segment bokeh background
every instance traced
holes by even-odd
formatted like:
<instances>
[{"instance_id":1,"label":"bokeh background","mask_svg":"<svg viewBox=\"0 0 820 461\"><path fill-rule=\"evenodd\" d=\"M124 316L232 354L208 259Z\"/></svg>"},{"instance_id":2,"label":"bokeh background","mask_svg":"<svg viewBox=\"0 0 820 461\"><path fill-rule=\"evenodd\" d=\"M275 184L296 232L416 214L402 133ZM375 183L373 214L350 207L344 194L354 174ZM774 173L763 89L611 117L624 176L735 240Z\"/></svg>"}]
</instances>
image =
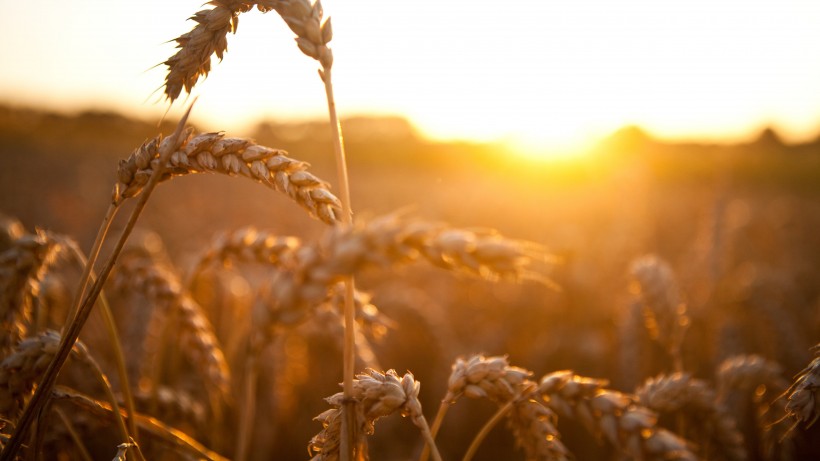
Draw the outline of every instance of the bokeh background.
<instances>
[{"instance_id":1,"label":"bokeh background","mask_svg":"<svg viewBox=\"0 0 820 461\"><path fill-rule=\"evenodd\" d=\"M537 282L495 284L447 275L422 266L364 275L358 284L398 326L374 346L381 366L414 372L422 384L423 405L431 415L443 395L450 364L457 356L476 353L509 355L510 362L541 374L562 369L610 380L613 388L630 392L647 377L670 371L669 357L636 326L628 266L638 257L653 252L674 267L693 322L683 346L685 368L699 378L712 381L719 362L733 355L755 353L780 363L789 379L811 360L810 348L820 340L820 66L820 8L812 2L583 2L543 4L539 2L327 2L326 11L334 20L337 86L357 220L408 208L416 216L462 227L495 228L508 237L536 241L561 260L545 273L562 288L559 292ZM88 249L109 202L118 162L149 137L170 132L182 106L162 102L163 66L150 68L175 52L167 41L190 29L185 19L201 7L199 2L1 1L0 35L11 42L0 81L0 212L18 218L30 230L37 226L74 237ZM312 163L312 172L334 183L335 173L321 85L313 62L300 55L280 18L254 12L242 17L226 57L198 89L193 123L199 130L222 130L289 151L292 157ZM284 197L245 179L199 175L161 184L140 220L141 229L157 233L180 273L219 232L249 225L311 241L324 229ZM312 418L327 408L321 398L336 392L342 374L337 332L307 330L282 341L279 357L299 358L310 369L274 365L263 378L254 449L257 457L303 458L308 438L320 429ZM441 435L446 458L459 456L493 409L463 402ZM417 447L412 427L397 419L378 426L372 450L387 459L403 459ZM611 456L578 427L559 427L578 460ZM480 454L481 459L506 459L513 453L511 436L497 429ZM798 440L798 454L818 457L817 427Z\"/></svg>"}]
</instances>

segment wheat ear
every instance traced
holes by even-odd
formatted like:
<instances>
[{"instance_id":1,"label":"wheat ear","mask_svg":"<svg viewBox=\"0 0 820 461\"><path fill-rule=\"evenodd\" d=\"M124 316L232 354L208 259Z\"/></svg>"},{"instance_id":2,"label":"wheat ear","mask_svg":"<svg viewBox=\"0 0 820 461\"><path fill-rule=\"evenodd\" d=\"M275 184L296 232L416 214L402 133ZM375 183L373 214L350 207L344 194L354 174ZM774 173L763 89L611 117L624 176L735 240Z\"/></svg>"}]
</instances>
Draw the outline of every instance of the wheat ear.
<instances>
[{"instance_id":1,"label":"wheat ear","mask_svg":"<svg viewBox=\"0 0 820 461\"><path fill-rule=\"evenodd\" d=\"M699 434L699 440L704 440L700 447L704 459L711 459L710 450L722 454L721 459L743 461L748 458L742 434L738 430L736 421L726 409L718 403L717 395L706 382L693 378L687 374L676 373L668 376L663 375L648 379L636 392L639 403L656 412L670 414L681 414L686 417L687 427L691 432Z\"/></svg>"},{"instance_id":2,"label":"wheat ear","mask_svg":"<svg viewBox=\"0 0 820 461\"><path fill-rule=\"evenodd\" d=\"M800 372L795 381L787 392L788 396L788 402L785 409L788 415L798 423L804 423L806 428L811 427L820 417L820 344L815 346L816 356L808 366Z\"/></svg>"},{"instance_id":3,"label":"wheat ear","mask_svg":"<svg viewBox=\"0 0 820 461\"><path fill-rule=\"evenodd\" d=\"M27 335L30 327L34 300L38 295L43 277L58 254L65 247L54 236L47 232L39 230L32 234L16 235L14 240L9 242L10 247L0 254L0 305L2 309L0 313L0 357L6 356L19 341Z\"/></svg>"},{"instance_id":4,"label":"wheat ear","mask_svg":"<svg viewBox=\"0 0 820 461\"><path fill-rule=\"evenodd\" d=\"M163 63L168 67L168 73L165 80L164 91L167 98L172 102L177 99L183 89L189 93L197 82L200 76L205 77L211 70L211 56L215 55L221 60L227 50L227 34L231 32L235 33L238 25L238 15L243 12L248 12L255 4L259 10L264 12L270 10L277 0L258 1L224 0L213 0L208 2L214 8L202 10L194 14L190 19L198 23L192 30L174 39L177 44L179 51Z\"/></svg>"},{"instance_id":5,"label":"wheat ear","mask_svg":"<svg viewBox=\"0 0 820 461\"><path fill-rule=\"evenodd\" d=\"M747 424L748 430L760 439L759 452L764 459L793 459L794 445L795 440L792 436L792 424L784 416L786 412L786 400L781 398L790 385L783 377L783 368L777 363L756 355L741 355L728 358L719 365L716 375L718 386L718 397L720 404L729 407L733 414L745 413L745 402L753 402L755 411L753 424Z\"/></svg>"},{"instance_id":6,"label":"wheat ear","mask_svg":"<svg viewBox=\"0 0 820 461\"><path fill-rule=\"evenodd\" d=\"M239 138L227 138L221 133L206 133L195 135L188 129L171 155L161 181L172 177L198 173L215 173L246 177L287 195L314 216L329 224L337 222L336 209L340 207L340 202L329 190L328 184L307 171L308 164L288 157L286 152L259 145L250 140ZM112 193L113 203L117 205L126 199L140 194L158 165L162 138L158 137L145 142L126 159L120 161L117 174L118 181Z\"/></svg>"},{"instance_id":7,"label":"wheat ear","mask_svg":"<svg viewBox=\"0 0 820 461\"><path fill-rule=\"evenodd\" d=\"M433 442L429 427L423 415L418 396L420 384L409 372L400 378L393 369L383 373L369 368L365 373L359 374L353 383L353 396L358 430L370 435L374 433L376 420L397 412L408 417L420 430L426 442L432 445L434 460L441 461L440 456ZM326 399L334 408L324 412L315 419L322 423L324 429L310 441L308 448L313 460L336 460L340 458L342 414L342 408L345 397L343 393L338 393Z\"/></svg>"},{"instance_id":8,"label":"wheat ear","mask_svg":"<svg viewBox=\"0 0 820 461\"><path fill-rule=\"evenodd\" d=\"M352 228L330 228L318 245L304 246L294 253L294 257L282 265L289 271L278 274L270 284L275 304L260 319L264 325L274 325L295 318L302 318L311 307L321 304L328 297L328 290L346 277L370 267L380 267L409 262L420 259L453 272L493 279L504 278L517 279L536 278L530 268L534 261L545 257L545 252L530 243L507 239L493 233L479 233L448 227L444 225L404 220L395 215L389 215Z\"/></svg>"},{"instance_id":9,"label":"wheat ear","mask_svg":"<svg viewBox=\"0 0 820 461\"><path fill-rule=\"evenodd\" d=\"M458 358L454 364L449 378L447 391L435 419L433 429L435 435L449 407L462 396L475 399L486 398L498 404L501 408L496 415L506 414L508 423L518 445L523 449L527 460L569 460L569 452L560 440L560 435L555 427L556 418L553 411L531 398L532 389L538 386L527 378L532 374L527 370L509 365L505 357L486 357L477 355L466 359ZM465 457L472 456L478 443L474 440ZM421 460L425 459L426 451L422 453ZM480 441L482 433L475 439Z\"/></svg>"},{"instance_id":10,"label":"wheat ear","mask_svg":"<svg viewBox=\"0 0 820 461\"><path fill-rule=\"evenodd\" d=\"M196 260L187 278L189 287L209 266L229 266L237 263L256 264L279 271L289 270L303 245L299 238L288 236L280 236L251 227L246 227L230 232L224 232L210 242ZM354 302L356 317L364 332L369 332L378 338L393 324L370 301L370 296L357 290L354 295ZM342 311L345 289L343 284L335 284L331 288L327 297L317 308L326 303ZM281 324L286 325L298 323L304 320L303 316L296 316L292 318L284 317L280 318Z\"/></svg>"},{"instance_id":11,"label":"wheat ear","mask_svg":"<svg viewBox=\"0 0 820 461\"><path fill-rule=\"evenodd\" d=\"M630 269L631 274L634 280L634 289L640 296L643 306L646 326L652 338L663 345L672 358L675 372L683 372L681 353L681 346L686 330L689 325L689 319L686 313L686 304L681 300L680 291L674 273L671 268L666 262L654 255L647 255L633 262Z\"/></svg>"},{"instance_id":12,"label":"wheat ear","mask_svg":"<svg viewBox=\"0 0 820 461\"><path fill-rule=\"evenodd\" d=\"M155 327L149 330L162 331L163 320L173 316L174 311L178 313L175 317L179 319L179 329L175 332L183 345L182 350L187 354L195 366L204 372L206 388L213 389L226 396L230 386L230 373L222 350L211 325L199 305L183 288L176 275L168 268L150 259L134 254L122 256L120 265L114 277L115 286L122 290L143 293L154 306L151 324ZM154 363L150 357L144 363Z\"/></svg>"},{"instance_id":13,"label":"wheat ear","mask_svg":"<svg viewBox=\"0 0 820 461\"><path fill-rule=\"evenodd\" d=\"M601 435L611 444L627 455L640 460L670 460L693 461L698 458L692 453L683 439L657 425L657 417L652 411L636 403L636 397L605 388L607 381L578 376L570 371L559 371L544 376L540 381L537 392L544 403L561 416L577 420L593 433Z\"/></svg>"}]
</instances>

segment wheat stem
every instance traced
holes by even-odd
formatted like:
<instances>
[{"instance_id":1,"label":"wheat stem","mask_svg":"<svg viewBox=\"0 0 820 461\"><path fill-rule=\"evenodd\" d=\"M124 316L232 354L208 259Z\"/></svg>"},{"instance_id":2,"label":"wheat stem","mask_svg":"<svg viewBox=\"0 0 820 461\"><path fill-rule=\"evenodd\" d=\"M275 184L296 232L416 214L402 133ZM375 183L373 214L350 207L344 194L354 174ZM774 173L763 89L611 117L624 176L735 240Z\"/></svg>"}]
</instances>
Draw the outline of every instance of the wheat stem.
<instances>
[{"instance_id":1,"label":"wheat stem","mask_svg":"<svg viewBox=\"0 0 820 461\"><path fill-rule=\"evenodd\" d=\"M215 461L229 461L217 453L210 450L183 432L167 425L157 419L138 413L134 417L137 421L137 425L146 433L172 446L190 459L205 459ZM112 408L107 404L62 386L56 386L51 393L51 397L56 400L64 400L92 413L111 418Z\"/></svg>"},{"instance_id":2,"label":"wheat stem","mask_svg":"<svg viewBox=\"0 0 820 461\"><path fill-rule=\"evenodd\" d=\"M100 366L93 358L90 354L85 358L86 363L91 367L102 386L114 412L116 418L114 418L123 441L123 443L130 440L131 438L118 403L118 400L114 393L109 380L102 370Z\"/></svg>"},{"instance_id":3,"label":"wheat stem","mask_svg":"<svg viewBox=\"0 0 820 461\"><path fill-rule=\"evenodd\" d=\"M491 419L487 421L475 437L471 443L461 461L470 461L476 453L480 445L489 433L506 414L512 409L516 402L515 400L511 400L504 405L493 415Z\"/></svg>"},{"instance_id":4,"label":"wheat stem","mask_svg":"<svg viewBox=\"0 0 820 461\"><path fill-rule=\"evenodd\" d=\"M444 417L452 404L449 400L445 399L441 403L438 410L430 430L432 440L434 441L437 434L443 422ZM423 449L418 461L427 461L430 454L431 446L432 442L428 442Z\"/></svg>"},{"instance_id":5,"label":"wheat stem","mask_svg":"<svg viewBox=\"0 0 820 461\"><path fill-rule=\"evenodd\" d=\"M94 461L87 449L82 439L74 427L74 426L62 410L58 408L54 408L54 410L63 423L71 438L75 444L82 461Z\"/></svg>"},{"instance_id":6,"label":"wheat stem","mask_svg":"<svg viewBox=\"0 0 820 461\"><path fill-rule=\"evenodd\" d=\"M259 366L258 361L258 357L261 350L255 336L252 336L248 344L248 352L246 360L245 372L244 395L240 416L237 439L237 445L235 453L235 461L245 461L248 457L252 436L253 424L255 417L255 398L257 389Z\"/></svg>"},{"instance_id":7,"label":"wheat stem","mask_svg":"<svg viewBox=\"0 0 820 461\"><path fill-rule=\"evenodd\" d=\"M135 414L136 410L128 376L125 358L115 319L110 308L110 306L105 295L101 292L99 299L101 311L109 338L109 343L113 349L115 363L117 370L120 385L120 389L128 414ZM68 245L78 263L86 270L93 265L91 261L86 259L81 250L75 245ZM138 441L138 436L137 427L133 419L128 419L129 432L134 439ZM94 281L95 277L92 268L89 272L89 281ZM95 242L94 246L98 254L99 245Z\"/></svg>"},{"instance_id":8,"label":"wheat stem","mask_svg":"<svg viewBox=\"0 0 820 461\"><path fill-rule=\"evenodd\" d=\"M113 203L109 205L95 239L88 257L84 264L83 272L80 279L80 284L77 292L73 300L72 305L65 323L66 326L71 325L76 317L81 301L85 296L92 273L101 249L102 244L107 234L111 224L119 209L119 205Z\"/></svg>"},{"instance_id":9,"label":"wheat stem","mask_svg":"<svg viewBox=\"0 0 820 461\"><path fill-rule=\"evenodd\" d=\"M353 392L353 381L355 373L356 350L355 343L355 307L354 299L355 285L354 278L351 276L344 279L345 288L344 307L343 386L343 391L346 398L343 410L346 416L342 420L342 441L341 452L343 461L353 458L353 449L356 445L357 436L353 422L351 397ZM342 223L349 228L352 224L352 210L346 161L341 128L337 114L331 76L331 68L328 64L319 72L324 83L330 120L335 157L342 205Z\"/></svg>"}]
</instances>

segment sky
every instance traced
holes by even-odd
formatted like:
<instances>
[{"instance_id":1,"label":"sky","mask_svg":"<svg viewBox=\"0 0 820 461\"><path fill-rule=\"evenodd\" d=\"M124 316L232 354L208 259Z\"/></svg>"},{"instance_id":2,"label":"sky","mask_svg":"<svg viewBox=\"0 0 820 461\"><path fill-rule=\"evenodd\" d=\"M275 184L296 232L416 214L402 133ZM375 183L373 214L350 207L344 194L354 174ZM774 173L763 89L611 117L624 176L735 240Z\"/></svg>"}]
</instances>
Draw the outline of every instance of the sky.
<instances>
[{"instance_id":1,"label":"sky","mask_svg":"<svg viewBox=\"0 0 820 461\"><path fill-rule=\"evenodd\" d=\"M737 141L749 139L770 125L789 141L814 140L820 130L820 3L815 0L471 0L325 0L325 15L333 18L334 86L340 115L400 115L408 118L423 134L439 139L504 140L539 153L584 148L626 125L640 125L654 135L669 140ZM68 111L92 109L111 110L156 121L169 109L161 90L166 68L159 64L175 53L172 39L194 27L187 18L203 7L203 0L73 0L0 0L0 37L4 44L4 66L0 76L0 102ZM316 62L300 54L288 29L274 11L263 15L255 10L241 15L237 34L228 36L229 48L224 60L193 91L199 97L192 119L207 129L221 129L235 136L249 133L248 126L262 118L289 121L326 117L326 101ZM183 104L175 103L168 116L173 119L182 112Z\"/></svg>"}]
</instances>

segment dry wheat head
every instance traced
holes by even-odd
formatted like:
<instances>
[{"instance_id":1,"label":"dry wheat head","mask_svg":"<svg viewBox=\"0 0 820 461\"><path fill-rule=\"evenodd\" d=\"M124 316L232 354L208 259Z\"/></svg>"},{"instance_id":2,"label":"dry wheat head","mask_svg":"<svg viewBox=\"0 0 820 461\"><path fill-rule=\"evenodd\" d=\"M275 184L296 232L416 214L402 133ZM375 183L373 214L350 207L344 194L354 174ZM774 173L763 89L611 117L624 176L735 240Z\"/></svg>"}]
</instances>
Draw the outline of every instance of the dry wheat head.
<instances>
[{"instance_id":1,"label":"dry wheat head","mask_svg":"<svg viewBox=\"0 0 820 461\"><path fill-rule=\"evenodd\" d=\"M747 460L747 455L742 434L738 430L736 421L728 411L718 402L717 395L706 382L692 378L689 374L676 373L671 375L662 375L646 380L636 392L639 403L656 412L660 413L684 415L688 432L700 435L697 439L702 441L699 447L704 459L713 459L709 455L715 453L722 459L738 461Z\"/></svg>"},{"instance_id":2,"label":"dry wheat head","mask_svg":"<svg viewBox=\"0 0 820 461\"><path fill-rule=\"evenodd\" d=\"M427 426L418 397L420 384L409 372L400 378L393 369L383 373L369 368L365 373L357 375L353 383L354 388L352 397L356 402L355 406L356 418L362 433L374 434L376 420L397 412L408 417L418 427L424 431ZM326 399L334 408L326 411L314 418L323 424L323 430L311 439L308 448L313 460L335 460L339 458L342 409L344 398L343 393L338 393Z\"/></svg>"},{"instance_id":3,"label":"dry wheat head","mask_svg":"<svg viewBox=\"0 0 820 461\"><path fill-rule=\"evenodd\" d=\"M196 135L190 130L179 139L179 145L174 146L165 175L161 179L166 180L172 177L198 173L215 173L246 177L287 195L314 216L329 224L338 222L337 211L341 206L339 200L330 192L328 184L307 171L308 164L288 157L284 151L259 145L250 140L238 138L227 138L221 133L207 133ZM171 139L158 137L145 142L126 159L120 161L117 174L118 180L112 193L113 204L118 204L140 193L158 164L160 146Z\"/></svg>"},{"instance_id":4,"label":"dry wheat head","mask_svg":"<svg viewBox=\"0 0 820 461\"><path fill-rule=\"evenodd\" d=\"M657 417L653 412L637 403L635 397L605 388L607 381L578 376L570 371L559 371L547 375L542 378L536 391L545 404L560 416L577 420L593 433L602 436L610 443L621 451L634 459L649 460L683 460L692 461L698 459L690 450L685 440L657 425Z\"/></svg>"},{"instance_id":5,"label":"dry wheat head","mask_svg":"<svg viewBox=\"0 0 820 461\"><path fill-rule=\"evenodd\" d=\"M124 292L141 293L153 306L152 315L148 330L149 336L145 339L148 357L144 359L146 366L152 366L157 350L156 335L163 331L165 323L171 317L178 319L178 328L175 332L182 346L182 351L204 375L206 388L217 390L223 394L228 392L230 381L230 373L222 350L211 325L199 305L182 287L177 276L171 269L137 253L127 253L122 256L113 280L115 288Z\"/></svg>"}]
</instances>

